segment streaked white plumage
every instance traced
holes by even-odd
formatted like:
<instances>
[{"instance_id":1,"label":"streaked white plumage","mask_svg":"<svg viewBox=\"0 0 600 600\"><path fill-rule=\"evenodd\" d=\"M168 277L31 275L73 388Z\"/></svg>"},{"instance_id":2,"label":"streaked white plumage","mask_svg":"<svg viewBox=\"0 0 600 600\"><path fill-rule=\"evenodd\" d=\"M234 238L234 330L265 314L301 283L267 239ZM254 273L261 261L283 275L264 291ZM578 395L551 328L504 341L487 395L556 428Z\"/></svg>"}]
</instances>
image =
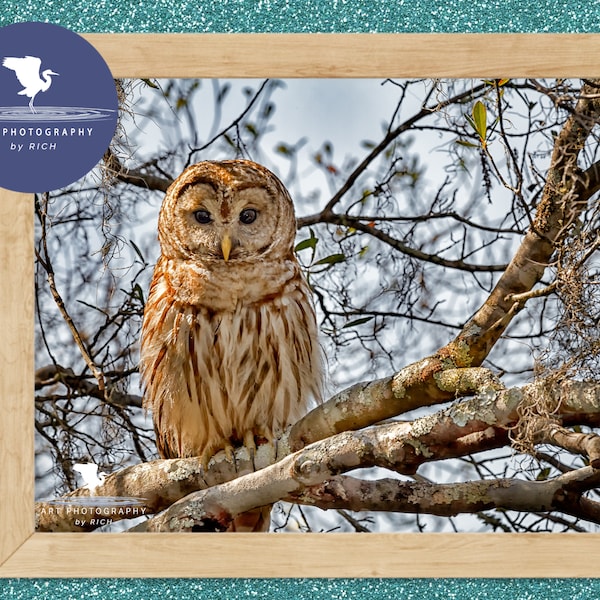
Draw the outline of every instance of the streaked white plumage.
<instances>
[{"instance_id":1,"label":"streaked white plumage","mask_svg":"<svg viewBox=\"0 0 600 600\"><path fill-rule=\"evenodd\" d=\"M266 168L247 160L197 163L184 171L169 188L161 208L158 230L161 249L145 309L140 352L140 372L144 390L144 406L152 410L159 454L165 458L201 456L206 467L211 456L223 448L231 457L233 448L244 444L252 453L256 443L275 440L305 413L313 401L321 399L323 376L322 359L311 292L293 251L296 230L293 203L283 184ZM237 515L229 530L233 531L267 530L269 507Z\"/></svg>"}]
</instances>

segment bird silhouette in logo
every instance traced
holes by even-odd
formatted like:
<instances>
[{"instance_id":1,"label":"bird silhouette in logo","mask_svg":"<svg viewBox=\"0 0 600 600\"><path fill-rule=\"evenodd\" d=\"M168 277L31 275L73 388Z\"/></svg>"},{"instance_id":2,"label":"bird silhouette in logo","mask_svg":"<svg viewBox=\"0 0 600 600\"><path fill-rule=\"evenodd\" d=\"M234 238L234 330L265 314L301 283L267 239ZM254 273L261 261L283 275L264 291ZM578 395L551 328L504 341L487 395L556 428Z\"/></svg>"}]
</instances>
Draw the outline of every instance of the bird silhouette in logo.
<instances>
[{"instance_id":1,"label":"bird silhouette in logo","mask_svg":"<svg viewBox=\"0 0 600 600\"><path fill-rule=\"evenodd\" d=\"M4 57L2 65L7 68L14 71L19 82L24 88L18 94L30 97L29 107L32 113L36 113L33 103L36 95L40 92L44 92L48 90L52 82L51 75L60 75L50 69L44 70L40 75L41 59L37 57L29 56L23 57Z\"/></svg>"},{"instance_id":2,"label":"bird silhouette in logo","mask_svg":"<svg viewBox=\"0 0 600 600\"><path fill-rule=\"evenodd\" d=\"M86 484L82 487L89 489L91 497L95 495L95 488L103 484L104 481L107 474L103 472L98 472L98 466L94 463L78 463L73 466L74 470L80 473Z\"/></svg>"}]
</instances>

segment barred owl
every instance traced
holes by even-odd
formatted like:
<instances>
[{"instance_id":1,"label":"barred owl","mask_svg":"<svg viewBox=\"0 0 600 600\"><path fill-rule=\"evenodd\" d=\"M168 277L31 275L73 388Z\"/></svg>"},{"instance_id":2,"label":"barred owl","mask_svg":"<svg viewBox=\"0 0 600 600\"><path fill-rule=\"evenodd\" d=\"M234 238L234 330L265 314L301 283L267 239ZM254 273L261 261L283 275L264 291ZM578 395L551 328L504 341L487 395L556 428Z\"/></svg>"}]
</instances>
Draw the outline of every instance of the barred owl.
<instances>
[{"instance_id":1,"label":"barred owl","mask_svg":"<svg viewBox=\"0 0 600 600\"><path fill-rule=\"evenodd\" d=\"M242 444L254 450L257 439L271 441L305 413L311 401L320 399L322 386L322 362L311 295L293 251L296 225L292 200L282 183L268 169L245 159L216 162L203 162L190 166L170 185L160 210L158 230L161 253L154 272L144 316L141 341L140 371L144 390L144 406L152 410L158 450L163 458L201 456L205 466L211 456L223 448L231 457L232 449ZM231 531L268 529L270 508L240 515L232 525Z\"/></svg>"}]
</instances>

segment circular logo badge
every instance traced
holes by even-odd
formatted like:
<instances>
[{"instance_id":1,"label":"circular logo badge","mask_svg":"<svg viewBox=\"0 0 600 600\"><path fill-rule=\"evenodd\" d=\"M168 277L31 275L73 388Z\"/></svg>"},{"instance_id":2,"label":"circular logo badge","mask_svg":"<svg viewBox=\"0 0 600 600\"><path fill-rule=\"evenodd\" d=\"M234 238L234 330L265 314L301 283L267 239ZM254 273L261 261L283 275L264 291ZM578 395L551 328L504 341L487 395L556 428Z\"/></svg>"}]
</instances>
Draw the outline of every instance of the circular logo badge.
<instances>
[{"instance_id":1,"label":"circular logo badge","mask_svg":"<svg viewBox=\"0 0 600 600\"><path fill-rule=\"evenodd\" d=\"M0 28L0 186L15 191L31 193L48 191L67 186L87 174L99 161L107 149L116 129L118 102L114 80L104 60L91 44L78 35L62 27L46 23L26 22Z\"/></svg>"}]
</instances>

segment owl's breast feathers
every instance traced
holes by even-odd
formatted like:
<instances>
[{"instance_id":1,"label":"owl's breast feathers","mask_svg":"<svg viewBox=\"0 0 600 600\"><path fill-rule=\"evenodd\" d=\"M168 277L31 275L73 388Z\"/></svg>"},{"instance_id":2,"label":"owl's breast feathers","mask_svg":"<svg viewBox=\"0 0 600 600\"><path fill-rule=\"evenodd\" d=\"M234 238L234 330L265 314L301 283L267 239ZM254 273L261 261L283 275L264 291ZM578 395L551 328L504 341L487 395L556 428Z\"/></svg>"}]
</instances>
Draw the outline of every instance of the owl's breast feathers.
<instances>
[{"instance_id":1,"label":"owl's breast feathers","mask_svg":"<svg viewBox=\"0 0 600 600\"><path fill-rule=\"evenodd\" d=\"M308 287L295 259L267 263L262 261L231 263L216 270L195 263L177 264L162 257L157 265L145 311L141 344L140 371L144 388L144 405L153 411L159 453L164 457L201 456L206 460L220 449L241 442L248 433L271 440L304 414L313 400L320 400L323 376L321 351L318 343L316 321Z\"/></svg>"},{"instance_id":2,"label":"owl's breast feathers","mask_svg":"<svg viewBox=\"0 0 600 600\"><path fill-rule=\"evenodd\" d=\"M190 304L197 307L206 307L213 311L233 312L240 307L271 300L275 296L285 296L291 294L299 287L305 288L306 284L296 260L292 258L282 261L253 260L249 261L232 261L226 264L221 260L214 261L219 267L213 270L209 261L204 264L192 261L177 261L179 265L168 264L164 270L166 282L177 299L183 304ZM177 262L169 259L171 264Z\"/></svg>"}]
</instances>

